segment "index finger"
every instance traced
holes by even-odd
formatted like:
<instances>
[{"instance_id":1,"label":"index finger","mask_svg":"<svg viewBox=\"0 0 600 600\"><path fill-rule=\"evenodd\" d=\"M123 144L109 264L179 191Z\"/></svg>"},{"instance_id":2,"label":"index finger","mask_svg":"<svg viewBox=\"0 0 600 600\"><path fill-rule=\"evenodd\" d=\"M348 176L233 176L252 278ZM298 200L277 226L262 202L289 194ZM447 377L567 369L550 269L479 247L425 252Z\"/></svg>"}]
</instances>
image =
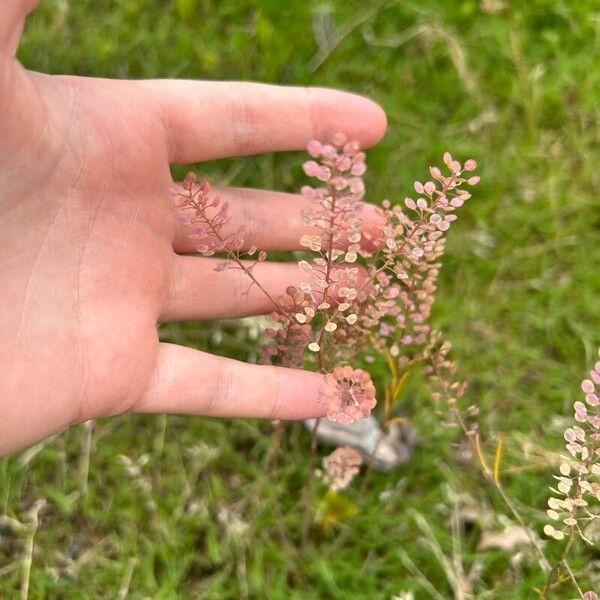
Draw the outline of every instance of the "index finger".
<instances>
[{"instance_id":1,"label":"index finger","mask_svg":"<svg viewBox=\"0 0 600 600\"><path fill-rule=\"evenodd\" d=\"M376 144L384 135L387 123L383 109L373 101L360 95L325 88L307 87L291 87L245 82L212 82L169 80L152 80L140 82L156 101L164 123L170 163L187 163L238 155L247 155L265 152L302 149L311 138L326 140L335 133L342 132L365 147Z\"/></svg>"}]
</instances>

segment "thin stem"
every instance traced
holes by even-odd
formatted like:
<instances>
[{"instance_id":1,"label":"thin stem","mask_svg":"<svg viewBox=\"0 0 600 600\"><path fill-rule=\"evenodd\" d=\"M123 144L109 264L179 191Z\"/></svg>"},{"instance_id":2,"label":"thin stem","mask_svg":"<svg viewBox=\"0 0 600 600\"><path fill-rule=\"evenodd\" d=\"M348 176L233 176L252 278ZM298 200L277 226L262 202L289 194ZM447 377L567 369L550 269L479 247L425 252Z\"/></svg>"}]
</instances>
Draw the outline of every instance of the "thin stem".
<instances>
[{"instance_id":1,"label":"thin stem","mask_svg":"<svg viewBox=\"0 0 600 600\"><path fill-rule=\"evenodd\" d=\"M317 419L313 428L311 438L311 449L304 495L304 511L301 546L304 550L308 540L310 525L311 502L314 484L314 465L316 457L317 447L317 432L321 419ZM328 232L328 243L326 267L324 275L326 285L323 289L323 295L322 302L327 303L329 289L331 285L331 274L333 266L334 233L335 223L335 211L337 196L337 192L334 187L330 187L331 197L331 205ZM324 373L325 369L322 346L325 329L323 324L317 341L319 348L317 355L320 373ZM326 322L327 312L325 308L322 311L324 323Z\"/></svg>"},{"instance_id":2,"label":"thin stem","mask_svg":"<svg viewBox=\"0 0 600 600\"><path fill-rule=\"evenodd\" d=\"M333 258L332 258L334 246L335 211L337 198L337 191L330 185L329 190L331 193L331 209L329 221L328 236L328 249L326 255L326 267L324 275L326 285L323 290L323 294L322 303L326 303L328 299L328 295L331 282L331 274L333 266ZM327 309L323 308L322 313L324 322L321 329L317 343L319 344L318 359L320 372L324 373L324 364L323 357L322 342L325 332L325 324L327 320Z\"/></svg>"},{"instance_id":3,"label":"thin stem","mask_svg":"<svg viewBox=\"0 0 600 600\"><path fill-rule=\"evenodd\" d=\"M321 421L321 419L317 418L311 432L311 449L307 471L307 479L304 491L304 508L301 547L304 552L307 544L310 525L311 503L312 499L314 476L314 465L316 457L317 443L317 431Z\"/></svg>"},{"instance_id":4,"label":"thin stem","mask_svg":"<svg viewBox=\"0 0 600 600\"><path fill-rule=\"evenodd\" d=\"M239 267L264 294L273 304L276 309L283 314L287 314L287 312L260 283L253 274L251 268L248 268L240 259L237 253L226 245L224 249L230 259L234 261ZM200 205L194 197L193 191L190 189L186 197L189 202L189 206L196 210L196 220L192 222L200 222L209 227L214 238L224 243L228 236L224 238L220 232L214 224L214 219L209 218L205 213Z\"/></svg>"},{"instance_id":5,"label":"thin stem","mask_svg":"<svg viewBox=\"0 0 600 600\"><path fill-rule=\"evenodd\" d=\"M253 274L251 269L246 266L240 259L236 252L235 252L226 246L225 249L229 258L235 262L240 268L265 295L273 304L277 310L283 314L287 312L260 283ZM219 234L211 220L205 218L205 222L211 229L216 237L219 238Z\"/></svg>"},{"instance_id":6,"label":"thin stem","mask_svg":"<svg viewBox=\"0 0 600 600\"><path fill-rule=\"evenodd\" d=\"M530 529L503 488L502 484L493 477L493 473L487 466L484 458L482 463L482 459L481 448L477 442L477 438L469 431L464 420L455 406L453 406L450 411L456 421L461 428L472 449L473 453L480 457L479 463L481 468L482 473L485 479L492 484L504 502L527 536L530 542L535 549L545 569L550 570L552 568L543 550Z\"/></svg>"},{"instance_id":7,"label":"thin stem","mask_svg":"<svg viewBox=\"0 0 600 600\"><path fill-rule=\"evenodd\" d=\"M583 591L579 585L570 567L565 558L564 557L561 561L562 564L570 578L574 586L578 592L582 600L585 600L585 596Z\"/></svg>"},{"instance_id":8,"label":"thin stem","mask_svg":"<svg viewBox=\"0 0 600 600\"><path fill-rule=\"evenodd\" d=\"M21 582L20 596L21 600L28 600L29 594L30 576L33 557L33 552L35 535L37 531L39 523L39 514L46 503L45 499L41 499L36 501L30 512L30 528L26 543L25 554L23 558L23 566Z\"/></svg>"},{"instance_id":9,"label":"thin stem","mask_svg":"<svg viewBox=\"0 0 600 600\"><path fill-rule=\"evenodd\" d=\"M118 600L125 600L129 593L132 578L134 571L136 567L139 563L139 559L136 557L130 559L128 563L119 589L118 596Z\"/></svg>"},{"instance_id":10,"label":"thin stem","mask_svg":"<svg viewBox=\"0 0 600 600\"><path fill-rule=\"evenodd\" d=\"M85 495L87 491L89 479L89 471L92 443L94 425L94 421L89 420L84 423L83 430L84 439L82 446L82 452L80 456L79 471L79 490L81 495Z\"/></svg>"},{"instance_id":11,"label":"thin stem","mask_svg":"<svg viewBox=\"0 0 600 600\"><path fill-rule=\"evenodd\" d=\"M565 559L571 547L574 540L573 530L571 530L571 533L567 542L559 559L553 566L549 572L544 589L542 591L540 596L540 600L543 600L547 598L552 586L552 583L554 579L559 566ZM579 586L575 583L576 587Z\"/></svg>"}]
</instances>

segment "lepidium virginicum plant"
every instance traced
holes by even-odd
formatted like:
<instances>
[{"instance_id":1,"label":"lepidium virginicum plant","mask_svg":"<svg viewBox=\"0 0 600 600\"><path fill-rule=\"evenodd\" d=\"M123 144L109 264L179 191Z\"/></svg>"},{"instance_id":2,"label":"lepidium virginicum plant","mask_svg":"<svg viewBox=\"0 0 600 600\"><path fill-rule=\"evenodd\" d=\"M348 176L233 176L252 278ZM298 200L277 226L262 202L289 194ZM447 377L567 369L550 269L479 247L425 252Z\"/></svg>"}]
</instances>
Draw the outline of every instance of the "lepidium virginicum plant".
<instances>
[{"instance_id":1,"label":"lepidium virginicum plant","mask_svg":"<svg viewBox=\"0 0 600 600\"><path fill-rule=\"evenodd\" d=\"M587 532L600 517L598 510L600 498L600 359L595 364L580 385L584 395L584 401L579 400L574 403L574 424L566 429L564 433L566 453L560 465L559 474L555 476L556 484L551 489L553 494L548 500L548 516L552 522L543 527L546 535L559 541L565 540L562 552L559 559L550 571L542 597L547 597L559 570L564 569L583 599L588 600L599 600L596 592L582 592L567 561L568 555L574 542L578 538L591 545L596 545L589 537ZM600 347L597 356L600 358Z\"/></svg>"},{"instance_id":2,"label":"lepidium virginicum plant","mask_svg":"<svg viewBox=\"0 0 600 600\"><path fill-rule=\"evenodd\" d=\"M588 504L600 501L600 397L598 387L600 383L600 359L590 371L589 377L582 381L581 388L585 396L585 402L577 400L574 405L574 418L577 423L565 430L564 437L568 454L560 466L560 475L556 476L556 488L552 488L555 495L548 500L548 516L560 525L547 524L544 530L550 537L561 540L566 537L570 540L577 536L591 544L584 532L591 522L598 519L600 515L590 512Z\"/></svg>"},{"instance_id":3,"label":"lepidium virginicum plant","mask_svg":"<svg viewBox=\"0 0 600 600\"><path fill-rule=\"evenodd\" d=\"M222 255L217 270L238 269L248 276L249 287L256 286L273 302L272 325L265 331L267 340L262 350L262 362L289 367L303 367L324 373L324 385L316 401L326 408L328 418L346 425L369 415L376 404L376 387L369 372L369 364L386 364L386 375L376 381L383 403L379 416L383 429L398 418L393 412L408 371L420 363L433 388L433 400L446 402L448 423L458 426L469 442L484 476L498 491L516 520L528 531L524 521L501 484L499 474L501 446L497 447L494 468L488 466L480 442L476 419L478 408L460 406L466 385L457 379L455 364L449 359L450 345L429 323L447 232L457 217L456 213L471 196L469 188L479 182L474 159L460 163L447 152L443 156L444 168L430 167L430 180L414 182L414 195L394 206L387 200L365 216L365 156L358 144L337 133L329 144L314 140L307 145L311 160L304 163L304 172L319 183L301 188L309 206L302 212L307 232L299 241L306 251L298 265L306 275L304 282L289 286L282 297L271 296L254 273L256 264L267 259L266 252L253 247L244 252L244 229L231 230L228 205L212 195L209 184L189 172L181 187L170 190L193 236L198 240L197 252L205 256ZM586 509L586 495L599 493L590 477L597 474L595 436L577 425L566 433L573 460L563 464L556 498L550 499L550 517L563 520L561 528L545 528L552 537L568 536L569 543L560 563L567 568L566 553L582 519L594 518ZM322 479L334 496L351 482L360 469L361 457L351 448L340 448L323 461ZM594 411L599 397L592 388L600 377L598 366L584 383L588 408L581 403L576 404L576 418L589 428L597 428L600 418ZM302 539L306 541L319 419L312 431L311 457L305 489L305 516ZM541 546L532 534L531 539L549 576L545 598L559 565L551 566Z\"/></svg>"},{"instance_id":4,"label":"lepidium virginicum plant","mask_svg":"<svg viewBox=\"0 0 600 600\"><path fill-rule=\"evenodd\" d=\"M209 184L205 181L198 183L194 174L188 174L181 187L172 190L192 236L198 240L198 252L208 257L218 252L224 257L217 269L241 269L248 277L250 286L257 285L272 301L274 326L265 331L269 341L262 350L263 362L285 366L311 368L325 374L325 383L317 401L326 407L328 418L341 423L349 423L368 415L376 404L376 388L365 366L381 357L388 368L388 377L379 383L383 393L383 422L388 422L409 367L416 362L438 358L439 336L433 332L428 320L434 300L446 233L457 217L455 213L470 197L468 187L478 183L480 177L470 174L476 167L475 161L467 160L463 165L446 152L443 157L446 173L436 167L430 168L430 181L414 183L415 197L406 197L403 206L393 205L386 199L368 220L364 220L365 156L357 143L338 133L328 145L315 140L307 145L312 159L303 164L305 173L318 181L318 185L302 187L302 193L309 201L303 215L308 233L299 240L307 254L298 264L306 274L306 281L288 287L284 296L273 299L253 274L256 263L266 259L266 252L253 248L243 253L243 228L231 232L228 205L211 195ZM464 386L452 383L447 386L456 399L463 393ZM426 371L437 377L433 362Z\"/></svg>"},{"instance_id":5,"label":"lepidium virginicum plant","mask_svg":"<svg viewBox=\"0 0 600 600\"><path fill-rule=\"evenodd\" d=\"M391 384L385 389L386 409L390 410L408 364L432 355L429 349L434 339L428 320L434 299L446 233L456 218L455 212L471 197L467 187L477 184L480 178L469 174L477 167L473 159L461 164L448 153L443 156L447 174L436 167L430 169L431 181L414 183L416 198L406 197L403 206L392 206L386 199L368 222L363 222L365 157L357 143L338 133L329 145L311 140L308 150L313 159L304 164L304 172L320 181L317 187L304 186L301 193L311 201L303 216L308 232L299 241L308 253L298 264L307 276L305 282L287 287L285 296L272 298L254 274L254 265L266 258L266 253L255 248L242 253L244 229L229 231L229 206L211 195L209 184L205 181L198 183L194 174L188 174L181 187L172 190L192 236L198 239L198 252L208 257L221 252L223 260L216 269L240 269L249 277L249 286L257 285L272 301L274 326L265 332L270 342L263 347L263 361L284 366L312 368L326 374L324 387L317 401L326 406L329 419L345 423L367 416L376 404L375 387L368 372L356 366L381 354L390 368Z\"/></svg>"}]
</instances>

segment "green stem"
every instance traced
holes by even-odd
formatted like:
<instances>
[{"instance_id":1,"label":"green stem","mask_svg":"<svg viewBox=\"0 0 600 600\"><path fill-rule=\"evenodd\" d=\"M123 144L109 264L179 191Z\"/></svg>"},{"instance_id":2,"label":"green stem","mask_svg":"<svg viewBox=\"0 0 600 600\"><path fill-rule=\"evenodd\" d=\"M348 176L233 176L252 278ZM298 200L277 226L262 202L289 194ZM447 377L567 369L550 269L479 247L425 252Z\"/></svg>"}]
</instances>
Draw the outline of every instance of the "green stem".
<instances>
[{"instance_id":1,"label":"green stem","mask_svg":"<svg viewBox=\"0 0 600 600\"><path fill-rule=\"evenodd\" d=\"M302 552L306 549L310 527L311 504L313 494L314 468L316 456L317 444L317 432L321 419L317 418L311 432L311 449L307 471L307 478L306 485L304 489L304 509L301 546Z\"/></svg>"}]
</instances>

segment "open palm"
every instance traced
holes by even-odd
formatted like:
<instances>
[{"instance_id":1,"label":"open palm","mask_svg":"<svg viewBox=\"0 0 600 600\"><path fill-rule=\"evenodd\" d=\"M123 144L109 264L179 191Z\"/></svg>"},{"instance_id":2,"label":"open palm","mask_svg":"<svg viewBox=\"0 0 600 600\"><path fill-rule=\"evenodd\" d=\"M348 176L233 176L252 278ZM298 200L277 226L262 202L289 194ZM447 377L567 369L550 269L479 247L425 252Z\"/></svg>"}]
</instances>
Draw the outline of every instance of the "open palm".
<instances>
[{"instance_id":1,"label":"open palm","mask_svg":"<svg viewBox=\"0 0 600 600\"><path fill-rule=\"evenodd\" d=\"M321 413L315 401L321 376L299 371L244 364L157 340L157 322L176 320L226 318L266 312L272 307L260 290L242 294L247 286L240 271L215 272L212 259L189 255L195 246L179 223L166 191L172 183L169 165L243 154L299 149L310 139L341 130L366 145L377 142L385 130L385 117L377 105L361 97L325 89L287 88L247 83L175 81L122 81L48 75L27 71L12 57L30 0L5 0L0 19L0 453L22 447L70 424L99 416L135 411L302 418ZM230 202L234 225L246 225L246 243L268 249L296 249L303 227L300 216L301 198L291 194L224 188L217 193ZM300 276L293 265L267 263L260 265L260 280L275 295Z\"/></svg>"}]
</instances>

